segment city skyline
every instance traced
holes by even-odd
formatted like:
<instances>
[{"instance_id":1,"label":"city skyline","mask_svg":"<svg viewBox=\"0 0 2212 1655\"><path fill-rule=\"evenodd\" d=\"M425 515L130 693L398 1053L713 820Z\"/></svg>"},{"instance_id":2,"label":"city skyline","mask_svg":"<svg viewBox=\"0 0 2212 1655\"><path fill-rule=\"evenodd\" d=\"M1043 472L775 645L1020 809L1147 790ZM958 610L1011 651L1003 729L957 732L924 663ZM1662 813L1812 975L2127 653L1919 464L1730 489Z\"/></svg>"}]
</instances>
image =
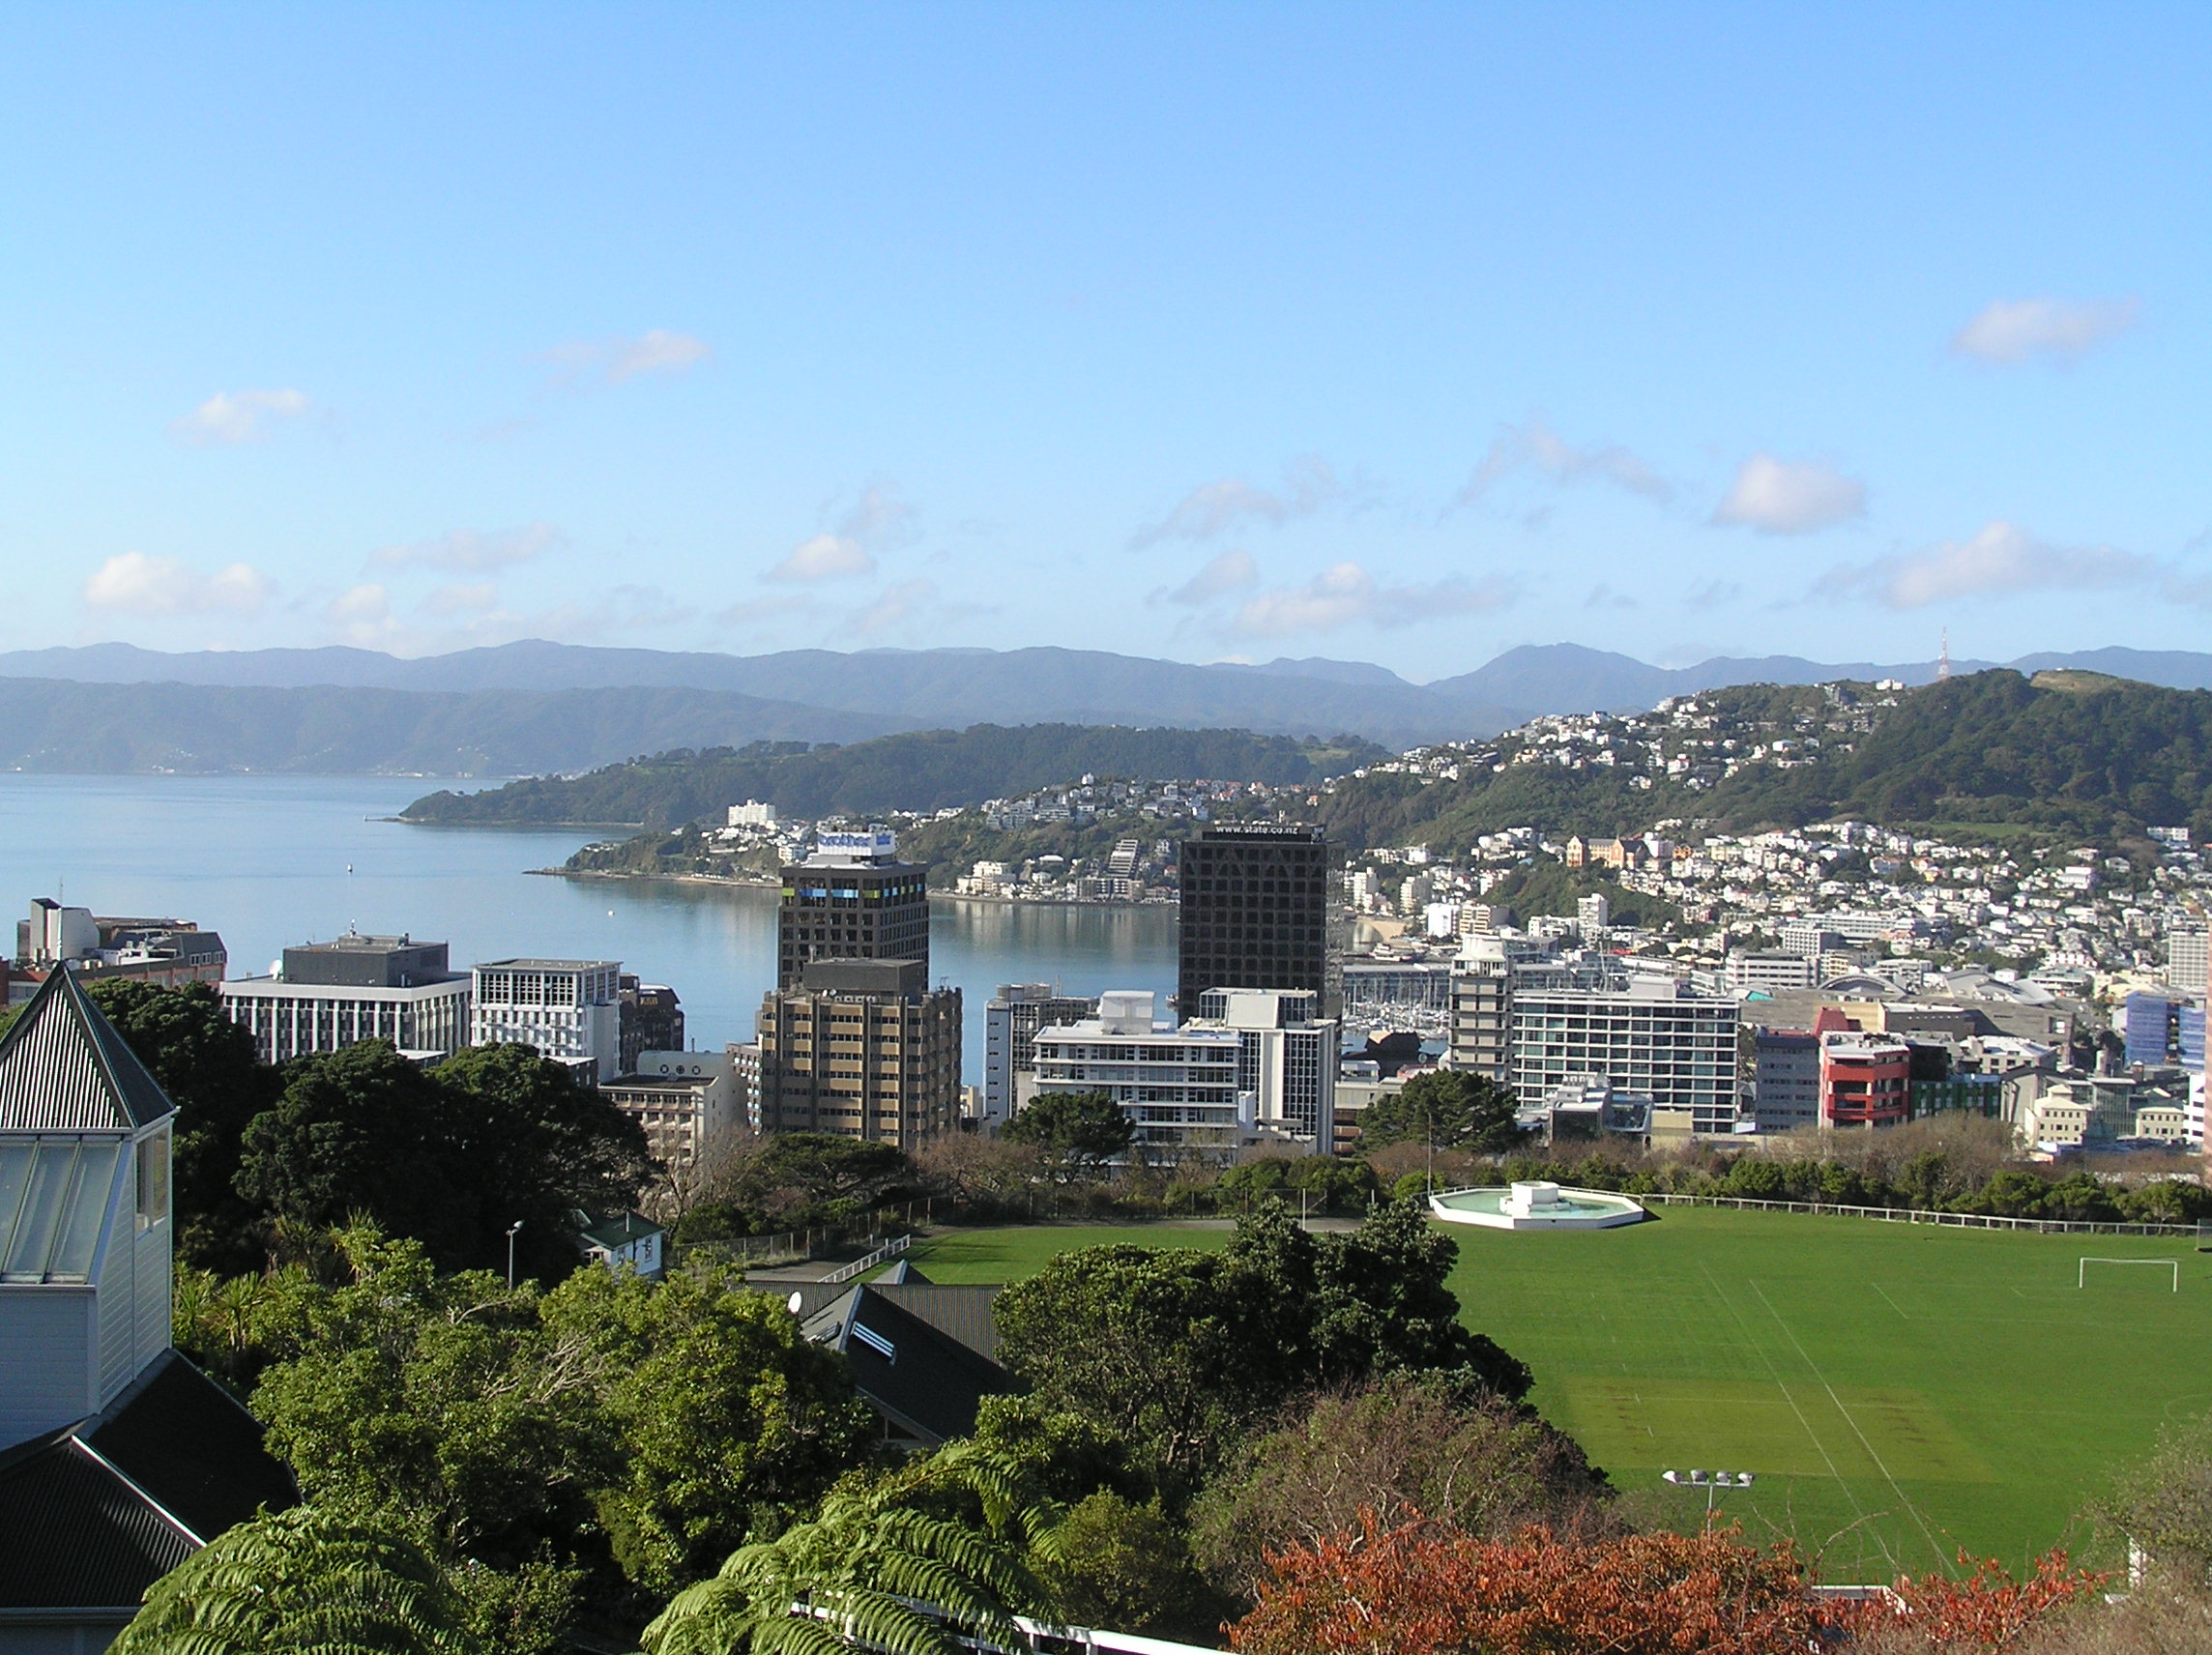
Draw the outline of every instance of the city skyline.
<instances>
[{"instance_id":1,"label":"city skyline","mask_svg":"<svg viewBox=\"0 0 2212 1655\"><path fill-rule=\"evenodd\" d=\"M2212 500L2192 392L2206 375L2204 17L2156 6L2088 15L1707 12L1697 26L1627 10L1010 14L978 9L643 15L266 15L16 13L0 35L23 73L1 117L0 202L34 255L10 262L4 544L18 581L0 649L119 638L160 650L352 643L412 654L523 637L753 653L798 646L1073 644L1194 661L1316 654L1381 661L1417 681L1464 671L1515 644L1568 639L1670 664L1717 653L1925 659L1945 624L1960 654L2193 644L2212 604Z\"/></svg>"}]
</instances>

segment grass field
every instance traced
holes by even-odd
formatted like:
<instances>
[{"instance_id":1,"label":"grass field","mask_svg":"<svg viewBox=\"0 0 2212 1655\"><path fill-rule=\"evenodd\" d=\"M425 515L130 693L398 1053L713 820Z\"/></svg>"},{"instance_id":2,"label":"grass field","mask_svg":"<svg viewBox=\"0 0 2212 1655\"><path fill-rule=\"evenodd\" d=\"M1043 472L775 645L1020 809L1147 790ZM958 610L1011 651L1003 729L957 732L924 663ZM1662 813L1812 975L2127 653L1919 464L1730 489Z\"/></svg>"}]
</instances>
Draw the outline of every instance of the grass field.
<instances>
[{"instance_id":1,"label":"grass field","mask_svg":"<svg viewBox=\"0 0 2212 1655\"><path fill-rule=\"evenodd\" d=\"M2184 1241L1980 1232L1794 1215L1681 1208L1624 1230L1544 1234L1452 1228L1462 1257L1451 1280L1470 1324L1489 1332L1535 1370L1537 1407L1579 1438L1621 1489L1671 1501L1670 1518L1693 1527L1703 1508L1658 1482L1664 1467L1753 1470L1760 1481L1723 1503L1754 1534L1789 1533L1819 1553L1829 1580L1870 1579L1949 1565L1960 1547L2018 1566L2031 1553L2069 1537L2072 1517L2118 1466L2148 1451L2164 1423L2212 1409L2212 1263ZM1221 1229L1161 1227L1037 1228L948 1234L917 1249L917 1263L940 1281L1017 1280L1063 1249L1114 1240L1211 1247L1227 1239ZM2181 1259L2181 1292L2165 1270L2091 1266L2086 1290L2075 1286L2081 1255Z\"/></svg>"}]
</instances>

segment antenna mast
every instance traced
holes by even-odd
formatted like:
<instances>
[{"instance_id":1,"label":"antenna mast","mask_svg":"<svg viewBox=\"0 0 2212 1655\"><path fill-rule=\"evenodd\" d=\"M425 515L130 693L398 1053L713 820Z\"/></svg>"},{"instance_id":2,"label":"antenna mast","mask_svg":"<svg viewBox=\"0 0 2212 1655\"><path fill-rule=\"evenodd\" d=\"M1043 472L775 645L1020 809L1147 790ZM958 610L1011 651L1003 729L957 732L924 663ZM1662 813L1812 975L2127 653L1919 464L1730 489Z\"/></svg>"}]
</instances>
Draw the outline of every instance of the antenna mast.
<instances>
[{"instance_id":1,"label":"antenna mast","mask_svg":"<svg viewBox=\"0 0 2212 1655\"><path fill-rule=\"evenodd\" d=\"M1938 682L1946 681L1953 675L1948 648L1948 634L1946 626L1942 629L1940 651L1936 676Z\"/></svg>"}]
</instances>

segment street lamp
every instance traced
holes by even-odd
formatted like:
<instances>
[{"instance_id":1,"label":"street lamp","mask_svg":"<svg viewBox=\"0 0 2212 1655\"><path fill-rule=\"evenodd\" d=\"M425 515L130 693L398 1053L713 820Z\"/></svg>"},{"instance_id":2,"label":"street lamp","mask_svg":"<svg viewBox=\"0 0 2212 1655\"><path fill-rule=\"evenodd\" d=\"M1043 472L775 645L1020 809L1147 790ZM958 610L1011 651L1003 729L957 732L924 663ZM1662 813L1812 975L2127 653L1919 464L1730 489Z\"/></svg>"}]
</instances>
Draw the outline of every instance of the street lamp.
<instances>
[{"instance_id":1,"label":"street lamp","mask_svg":"<svg viewBox=\"0 0 2212 1655\"><path fill-rule=\"evenodd\" d=\"M1755 1474L1747 1471L1735 1472L1694 1469L1679 1472L1672 1468L1662 1472L1663 1480L1673 1485L1703 1488L1707 1495L1707 1521L1709 1524L1714 1512L1718 1494L1725 1491L1748 1488L1755 1482Z\"/></svg>"},{"instance_id":2,"label":"street lamp","mask_svg":"<svg viewBox=\"0 0 2212 1655\"><path fill-rule=\"evenodd\" d=\"M516 1220L506 1232L508 1242L508 1286L510 1291L514 1288L515 1274L515 1238L523 1227L523 1220Z\"/></svg>"}]
</instances>

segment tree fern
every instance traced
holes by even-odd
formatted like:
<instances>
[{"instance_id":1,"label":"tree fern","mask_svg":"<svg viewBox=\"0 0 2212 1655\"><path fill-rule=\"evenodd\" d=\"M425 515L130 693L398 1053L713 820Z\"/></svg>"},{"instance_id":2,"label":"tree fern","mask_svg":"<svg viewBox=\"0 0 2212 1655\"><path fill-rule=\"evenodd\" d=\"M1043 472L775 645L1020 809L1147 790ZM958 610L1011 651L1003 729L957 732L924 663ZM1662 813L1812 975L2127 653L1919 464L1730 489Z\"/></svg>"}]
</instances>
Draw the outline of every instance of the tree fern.
<instances>
[{"instance_id":1,"label":"tree fern","mask_svg":"<svg viewBox=\"0 0 2212 1655\"><path fill-rule=\"evenodd\" d=\"M303 1507L257 1518L227 1532L150 1587L144 1607L110 1647L114 1655L482 1655L479 1645L462 1629L452 1593L438 1566L404 1540Z\"/></svg>"}]
</instances>

